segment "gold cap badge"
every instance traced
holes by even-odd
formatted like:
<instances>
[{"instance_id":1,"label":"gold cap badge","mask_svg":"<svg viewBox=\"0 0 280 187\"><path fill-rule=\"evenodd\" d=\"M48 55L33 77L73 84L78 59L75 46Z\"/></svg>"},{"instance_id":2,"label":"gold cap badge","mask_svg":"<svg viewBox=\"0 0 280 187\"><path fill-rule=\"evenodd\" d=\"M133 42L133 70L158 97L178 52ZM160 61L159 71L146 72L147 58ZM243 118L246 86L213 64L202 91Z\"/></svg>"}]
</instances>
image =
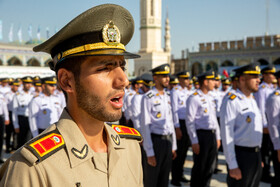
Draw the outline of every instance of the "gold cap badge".
<instances>
[{"instance_id":1,"label":"gold cap badge","mask_svg":"<svg viewBox=\"0 0 280 187\"><path fill-rule=\"evenodd\" d=\"M111 21L103 27L102 34L103 39L104 43L106 43L108 45L118 45L120 42L120 32L117 26Z\"/></svg>"}]
</instances>

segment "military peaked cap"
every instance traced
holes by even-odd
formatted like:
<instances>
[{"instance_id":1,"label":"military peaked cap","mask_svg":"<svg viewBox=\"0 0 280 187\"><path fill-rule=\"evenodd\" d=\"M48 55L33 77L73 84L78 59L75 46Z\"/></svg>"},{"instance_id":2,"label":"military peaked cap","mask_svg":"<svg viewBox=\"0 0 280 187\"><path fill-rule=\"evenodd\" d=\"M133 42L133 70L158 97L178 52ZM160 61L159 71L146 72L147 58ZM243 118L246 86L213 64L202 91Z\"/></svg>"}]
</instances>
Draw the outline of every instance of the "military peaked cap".
<instances>
[{"instance_id":1,"label":"military peaked cap","mask_svg":"<svg viewBox=\"0 0 280 187\"><path fill-rule=\"evenodd\" d=\"M57 84L57 81L55 77L51 76L52 77L47 77L40 79L42 80L42 84L47 84L52 85Z\"/></svg>"},{"instance_id":2,"label":"military peaked cap","mask_svg":"<svg viewBox=\"0 0 280 187\"><path fill-rule=\"evenodd\" d=\"M230 79L228 78L223 78L222 80L222 84L226 85L230 85L231 83Z\"/></svg>"},{"instance_id":3,"label":"military peaked cap","mask_svg":"<svg viewBox=\"0 0 280 187\"><path fill-rule=\"evenodd\" d=\"M170 73L170 68L169 64L165 64L161 65L155 68L150 70L153 74L154 75L169 75Z\"/></svg>"},{"instance_id":4,"label":"military peaked cap","mask_svg":"<svg viewBox=\"0 0 280 187\"><path fill-rule=\"evenodd\" d=\"M208 70L210 71L207 71L203 73L202 73L197 76L198 80L202 80L209 79L207 80L214 79L215 79L215 72L212 70Z\"/></svg>"},{"instance_id":5,"label":"military peaked cap","mask_svg":"<svg viewBox=\"0 0 280 187\"><path fill-rule=\"evenodd\" d=\"M152 86L153 86L153 78L151 74L149 73L145 73L141 75L141 79L143 80L143 84L149 87Z\"/></svg>"},{"instance_id":6,"label":"military peaked cap","mask_svg":"<svg viewBox=\"0 0 280 187\"><path fill-rule=\"evenodd\" d=\"M77 56L95 56L118 55L123 56L126 58L137 58L141 56L127 52L124 45L128 44L134 33L134 21L132 16L129 11L119 5L109 4L104 4L92 8L82 13L71 21L58 32L46 41L32 49L36 52L45 52L51 54L53 61L51 64L53 71L59 62L60 63L66 58Z\"/></svg>"},{"instance_id":7,"label":"military peaked cap","mask_svg":"<svg viewBox=\"0 0 280 187\"><path fill-rule=\"evenodd\" d=\"M170 77L170 82L168 83L173 84L178 84L179 82L178 78L176 76L172 75Z\"/></svg>"},{"instance_id":8,"label":"military peaked cap","mask_svg":"<svg viewBox=\"0 0 280 187\"><path fill-rule=\"evenodd\" d=\"M236 72L236 76L238 77L242 75L259 75L261 73L260 69L259 64L260 63L257 62L253 63L237 68L232 71L235 71Z\"/></svg>"},{"instance_id":9,"label":"military peaked cap","mask_svg":"<svg viewBox=\"0 0 280 187\"><path fill-rule=\"evenodd\" d=\"M276 72L276 70L274 66L273 65L269 65L265 67L261 70L262 75L263 74L268 73L272 73L272 74Z\"/></svg>"},{"instance_id":10,"label":"military peaked cap","mask_svg":"<svg viewBox=\"0 0 280 187\"><path fill-rule=\"evenodd\" d=\"M23 81L21 82L28 83L32 83L33 81L32 77L30 76L26 76L21 79Z\"/></svg>"},{"instance_id":11,"label":"military peaked cap","mask_svg":"<svg viewBox=\"0 0 280 187\"><path fill-rule=\"evenodd\" d=\"M180 72L176 74L178 78L190 78L190 73L187 71L183 71L181 72Z\"/></svg>"},{"instance_id":12,"label":"military peaked cap","mask_svg":"<svg viewBox=\"0 0 280 187\"><path fill-rule=\"evenodd\" d=\"M274 74L277 79L280 78L280 71L275 72Z\"/></svg>"}]
</instances>

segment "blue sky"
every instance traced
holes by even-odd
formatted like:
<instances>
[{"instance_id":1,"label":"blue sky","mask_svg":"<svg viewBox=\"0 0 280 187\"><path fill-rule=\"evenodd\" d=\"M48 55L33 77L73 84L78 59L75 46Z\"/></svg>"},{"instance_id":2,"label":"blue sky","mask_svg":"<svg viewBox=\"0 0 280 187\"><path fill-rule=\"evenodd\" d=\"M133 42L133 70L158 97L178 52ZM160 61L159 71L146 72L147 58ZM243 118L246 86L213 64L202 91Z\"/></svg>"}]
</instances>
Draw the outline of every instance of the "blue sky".
<instances>
[{"instance_id":1,"label":"blue sky","mask_svg":"<svg viewBox=\"0 0 280 187\"><path fill-rule=\"evenodd\" d=\"M209 42L225 40L231 40L242 39L246 36L256 36L263 35L266 31L266 0L162 0L163 28L166 15L167 6L170 21L171 31L171 41L172 53L177 58L181 58L181 50L190 49L198 49L198 43L203 42ZM7 42L11 23L14 25L14 40L17 40L17 32L20 27L22 28L23 40L28 40L28 26L32 23L33 37L36 38L37 29L40 25L41 35L42 38L46 38L46 27L49 27L51 35L54 34L55 28L59 29L79 14L93 6L105 3L112 3L121 5L128 9L132 14L135 20L135 33L133 39L127 47L128 51L137 52L140 47L140 33L139 28L140 6L140 0L70 0L0 0L0 20L2 20L3 34L3 38L2 42ZM280 34L280 0L269 0L269 34Z\"/></svg>"}]
</instances>

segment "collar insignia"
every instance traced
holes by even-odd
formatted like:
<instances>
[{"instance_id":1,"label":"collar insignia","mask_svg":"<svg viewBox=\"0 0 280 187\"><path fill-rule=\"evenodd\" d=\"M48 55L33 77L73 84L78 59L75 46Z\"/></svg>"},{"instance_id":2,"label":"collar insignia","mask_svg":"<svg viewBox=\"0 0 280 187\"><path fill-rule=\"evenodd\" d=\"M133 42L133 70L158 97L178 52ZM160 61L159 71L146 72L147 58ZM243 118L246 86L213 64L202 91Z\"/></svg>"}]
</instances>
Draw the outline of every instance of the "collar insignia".
<instances>
[{"instance_id":1,"label":"collar insignia","mask_svg":"<svg viewBox=\"0 0 280 187\"><path fill-rule=\"evenodd\" d=\"M77 158L82 159L83 159L87 156L88 152L88 146L85 144L82 149L81 151L77 150L76 148L72 148L71 151Z\"/></svg>"},{"instance_id":2,"label":"collar insignia","mask_svg":"<svg viewBox=\"0 0 280 187\"><path fill-rule=\"evenodd\" d=\"M247 116L246 121L248 123L250 123L252 121L250 117L251 116Z\"/></svg>"},{"instance_id":3,"label":"collar insignia","mask_svg":"<svg viewBox=\"0 0 280 187\"><path fill-rule=\"evenodd\" d=\"M115 138L112 134L111 137L113 141L116 145L120 145L120 139L118 135L117 134ZM118 128L118 130L119 130L119 129Z\"/></svg>"},{"instance_id":4,"label":"collar insignia","mask_svg":"<svg viewBox=\"0 0 280 187\"><path fill-rule=\"evenodd\" d=\"M161 116L161 113L159 111L156 116L158 118L162 117Z\"/></svg>"}]
</instances>

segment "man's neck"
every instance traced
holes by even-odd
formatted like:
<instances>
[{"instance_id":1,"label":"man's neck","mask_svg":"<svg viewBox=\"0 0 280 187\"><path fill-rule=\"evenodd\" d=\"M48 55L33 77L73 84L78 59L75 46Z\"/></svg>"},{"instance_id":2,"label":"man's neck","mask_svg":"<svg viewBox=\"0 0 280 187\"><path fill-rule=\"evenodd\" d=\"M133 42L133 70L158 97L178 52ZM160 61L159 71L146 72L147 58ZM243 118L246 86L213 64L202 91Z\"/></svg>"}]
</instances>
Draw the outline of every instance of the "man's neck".
<instances>
[{"instance_id":1,"label":"man's neck","mask_svg":"<svg viewBox=\"0 0 280 187\"><path fill-rule=\"evenodd\" d=\"M164 88L160 85L155 85L155 86L161 96L162 95L164 94Z\"/></svg>"},{"instance_id":2,"label":"man's neck","mask_svg":"<svg viewBox=\"0 0 280 187\"><path fill-rule=\"evenodd\" d=\"M70 106L66 106L68 107L68 111L70 115L75 122L78 126L92 150L96 152L107 152L107 136L105 131L104 122L95 119L90 116L83 110L76 106L75 107L71 107L71 104ZM74 108L77 110L71 110L71 108Z\"/></svg>"},{"instance_id":3,"label":"man's neck","mask_svg":"<svg viewBox=\"0 0 280 187\"><path fill-rule=\"evenodd\" d=\"M208 94L208 89L206 87L202 86L200 89L204 94Z\"/></svg>"},{"instance_id":4,"label":"man's neck","mask_svg":"<svg viewBox=\"0 0 280 187\"><path fill-rule=\"evenodd\" d=\"M186 86L186 85L180 83L179 85L184 89Z\"/></svg>"},{"instance_id":5,"label":"man's neck","mask_svg":"<svg viewBox=\"0 0 280 187\"><path fill-rule=\"evenodd\" d=\"M251 96L251 91L247 90L249 89L243 88L239 88L242 93L248 98L252 97Z\"/></svg>"}]
</instances>

